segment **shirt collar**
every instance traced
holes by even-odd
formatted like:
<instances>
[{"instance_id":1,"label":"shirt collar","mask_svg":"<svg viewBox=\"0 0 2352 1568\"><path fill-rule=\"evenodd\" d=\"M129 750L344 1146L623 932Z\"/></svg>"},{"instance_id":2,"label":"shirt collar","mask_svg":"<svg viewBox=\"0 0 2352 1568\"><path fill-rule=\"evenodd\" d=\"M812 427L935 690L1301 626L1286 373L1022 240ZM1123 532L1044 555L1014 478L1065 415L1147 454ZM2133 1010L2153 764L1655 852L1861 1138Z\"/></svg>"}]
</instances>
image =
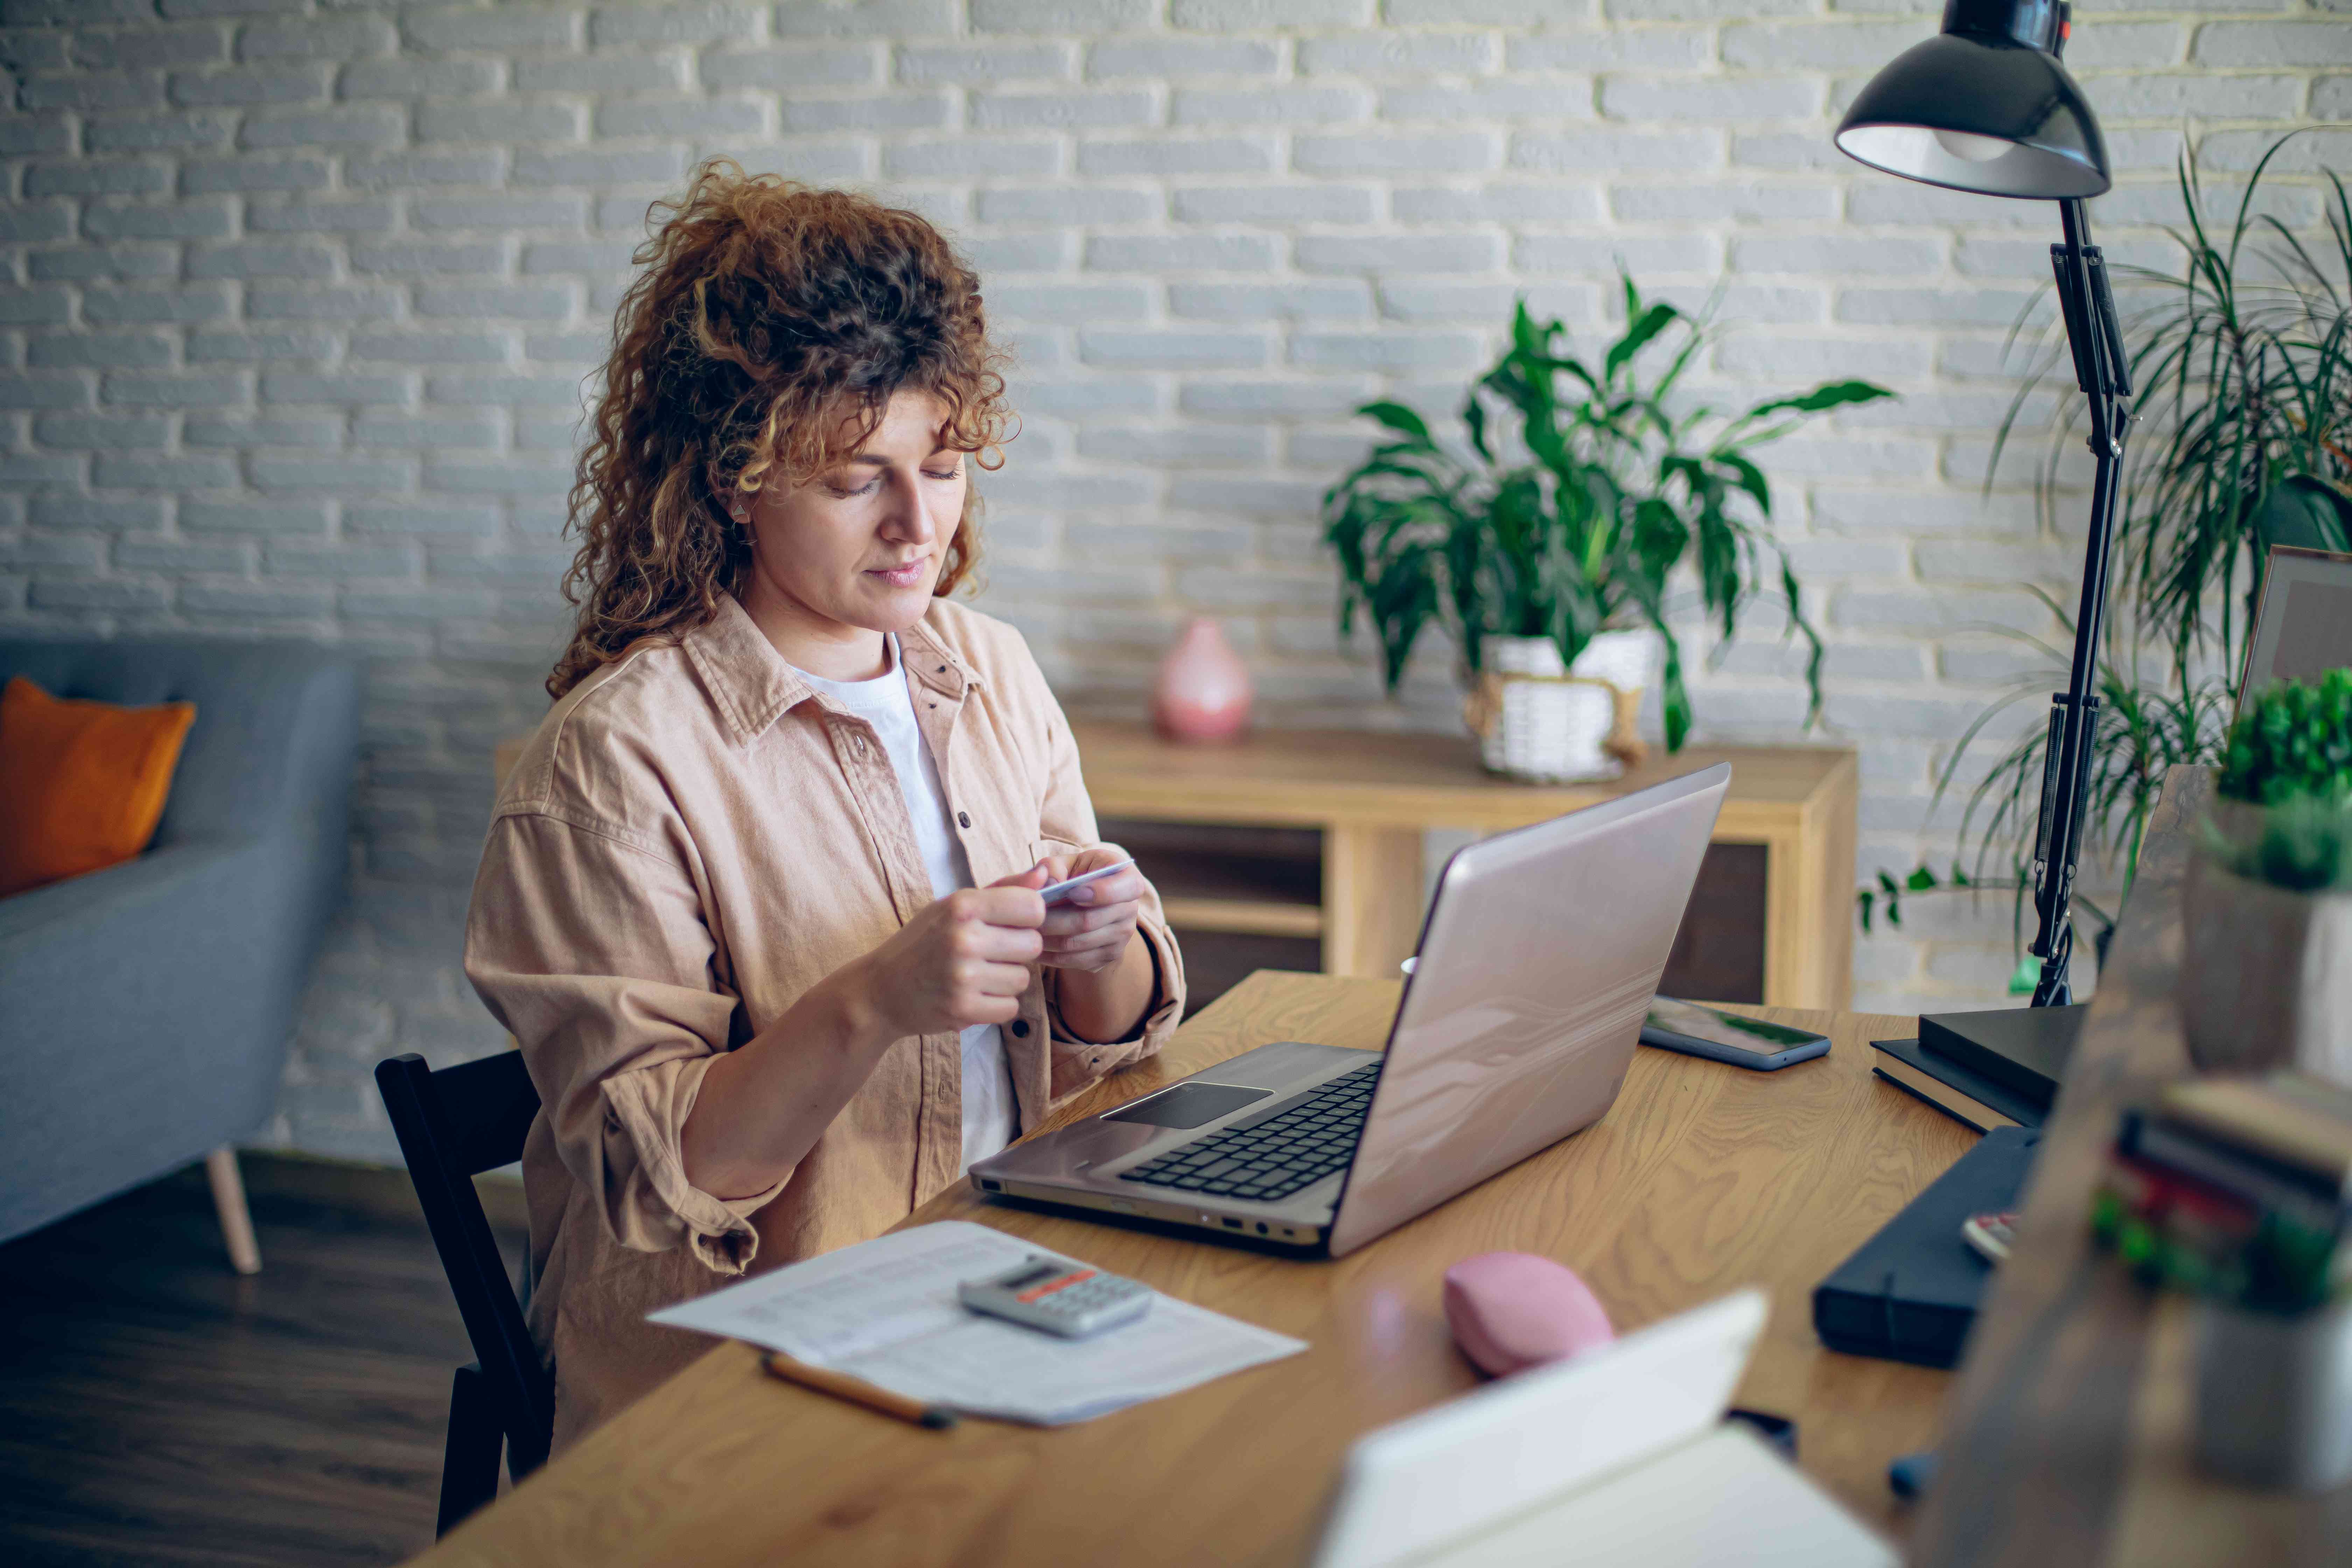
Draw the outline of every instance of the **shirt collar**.
<instances>
[{"instance_id":1,"label":"shirt collar","mask_svg":"<svg viewBox=\"0 0 2352 1568\"><path fill-rule=\"evenodd\" d=\"M960 700L968 688L985 685L983 679L945 644L933 621L939 601L934 600L934 610L900 634L902 656L910 673L927 688Z\"/></svg>"},{"instance_id":2,"label":"shirt collar","mask_svg":"<svg viewBox=\"0 0 2352 1568\"><path fill-rule=\"evenodd\" d=\"M767 730L780 715L805 700L823 700L820 694L775 648L732 595L722 595L712 619L681 637L681 646L709 694L733 742L740 745ZM900 634L901 658L908 671L924 687L960 700L967 689L983 682L940 637L928 616Z\"/></svg>"}]
</instances>

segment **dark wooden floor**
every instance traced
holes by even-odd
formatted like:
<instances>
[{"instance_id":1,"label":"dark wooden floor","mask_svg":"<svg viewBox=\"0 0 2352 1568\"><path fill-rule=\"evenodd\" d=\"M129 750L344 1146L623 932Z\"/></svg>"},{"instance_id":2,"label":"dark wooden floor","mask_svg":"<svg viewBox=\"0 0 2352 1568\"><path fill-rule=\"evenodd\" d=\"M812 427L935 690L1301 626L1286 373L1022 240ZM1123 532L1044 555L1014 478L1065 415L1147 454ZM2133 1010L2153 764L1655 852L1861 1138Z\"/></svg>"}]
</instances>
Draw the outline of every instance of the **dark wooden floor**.
<instances>
[{"instance_id":1,"label":"dark wooden floor","mask_svg":"<svg viewBox=\"0 0 2352 1568\"><path fill-rule=\"evenodd\" d=\"M402 1175L246 1156L264 1272L248 1279L229 1270L201 1172L156 1183L0 1247L0 1559L9 1564L377 1564L403 1561L431 1543L451 1368L472 1358L444 1278ZM521 1242L508 1215L500 1236L512 1254Z\"/></svg>"}]
</instances>

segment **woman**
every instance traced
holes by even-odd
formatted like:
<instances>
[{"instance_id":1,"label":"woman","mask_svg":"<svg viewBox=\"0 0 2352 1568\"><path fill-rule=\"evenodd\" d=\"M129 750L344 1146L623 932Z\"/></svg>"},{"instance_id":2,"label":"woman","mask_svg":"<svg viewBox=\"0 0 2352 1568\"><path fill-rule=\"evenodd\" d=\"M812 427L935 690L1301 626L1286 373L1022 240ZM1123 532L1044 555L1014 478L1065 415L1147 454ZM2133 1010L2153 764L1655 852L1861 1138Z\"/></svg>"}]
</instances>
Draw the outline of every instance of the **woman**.
<instances>
[{"instance_id":1,"label":"woman","mask_svg":"<svg viewBox=\"0 0 2352 1568\"><path fill-rule=\"evenodd\" d=\"M846 193L815 190L709 164L638 258L645 270L625 300L572 506L582 542L565 589L580 608L574 638L547 684L557 700L510 773L486 845L468 922L466 968L480 996L518 1039L544 1104L523 1157L535 1278L529 1321L555 1373L558 1446L593 1426L708 1347L643 1316L730 1279L877 1235L1085 1084L1159 1049L1181 1012L1181 963L1148 880L1130 868L1048 914L1036 889L1124 858L1098 842L1068 726L1017 632L948 600L975 556L969 464L992 452L1008 419L975 279L924 220Z\"/></svg>"}]
</instances>

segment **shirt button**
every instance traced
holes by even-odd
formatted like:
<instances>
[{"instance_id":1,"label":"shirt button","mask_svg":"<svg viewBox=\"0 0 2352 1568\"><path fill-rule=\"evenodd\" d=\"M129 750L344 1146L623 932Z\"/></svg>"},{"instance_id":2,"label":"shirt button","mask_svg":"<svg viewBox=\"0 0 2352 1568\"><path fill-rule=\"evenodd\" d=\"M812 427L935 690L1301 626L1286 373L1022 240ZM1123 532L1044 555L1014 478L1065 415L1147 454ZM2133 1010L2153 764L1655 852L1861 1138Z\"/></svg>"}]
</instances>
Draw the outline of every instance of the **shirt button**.
<instances>
[{"instance_id":1,"label":"shirt button","mask_svg":"<svg viewBox=\"0 0 2352 1568\"><path fill-rule=\"evenodd\" d=\"M866 756L867 749L866 742L862 735L852 737L852 747L854 754L862 759Z\"/></svg>"},{"instance_id":2,"label":"shirt button","mask_svg":"<svg viewBox=\"0 0 2352 1568\"><path fill-rule=\"evenodd\" d=\"M967 812L959 812L957 819L960 826L968 829L971 826L971 819Z\"/></svg>"},{"instance_id":3,"label":"shirt button","mask_svg":"<svg viewBox=\"0 0 2352 1568\"><path fill-rule=\"evenodd\" d=\"M1029 1026L1026 1020L1017 1018L1010 1024L1011 1031L1016 1038L1025 1038L1029 1033Z\"/></svg>"}]
</instances>

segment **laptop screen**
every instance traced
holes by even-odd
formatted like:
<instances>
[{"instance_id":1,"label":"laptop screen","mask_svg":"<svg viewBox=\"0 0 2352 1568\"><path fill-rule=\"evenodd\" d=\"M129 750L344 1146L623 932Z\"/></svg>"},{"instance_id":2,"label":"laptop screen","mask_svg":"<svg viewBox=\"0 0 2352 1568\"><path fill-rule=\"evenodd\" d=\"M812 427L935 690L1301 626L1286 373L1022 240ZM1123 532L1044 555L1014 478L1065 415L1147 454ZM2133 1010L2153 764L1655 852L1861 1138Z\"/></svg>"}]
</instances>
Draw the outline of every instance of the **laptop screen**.
<instances>
[{"instance_id":1,"label":"laptop screen","mask_svg":"<svg viewBox=\"0 0 2352 1568\"><path fill-rule=\"evenodd\" d=\"M1731 772L1720 763L1610 802L1476 844L1454 856L1443 876L1329 1237L1334 1256L1349 1251L1599 1118L1614 1099L1683 918Z\"/></svg>"}]
</instances>

